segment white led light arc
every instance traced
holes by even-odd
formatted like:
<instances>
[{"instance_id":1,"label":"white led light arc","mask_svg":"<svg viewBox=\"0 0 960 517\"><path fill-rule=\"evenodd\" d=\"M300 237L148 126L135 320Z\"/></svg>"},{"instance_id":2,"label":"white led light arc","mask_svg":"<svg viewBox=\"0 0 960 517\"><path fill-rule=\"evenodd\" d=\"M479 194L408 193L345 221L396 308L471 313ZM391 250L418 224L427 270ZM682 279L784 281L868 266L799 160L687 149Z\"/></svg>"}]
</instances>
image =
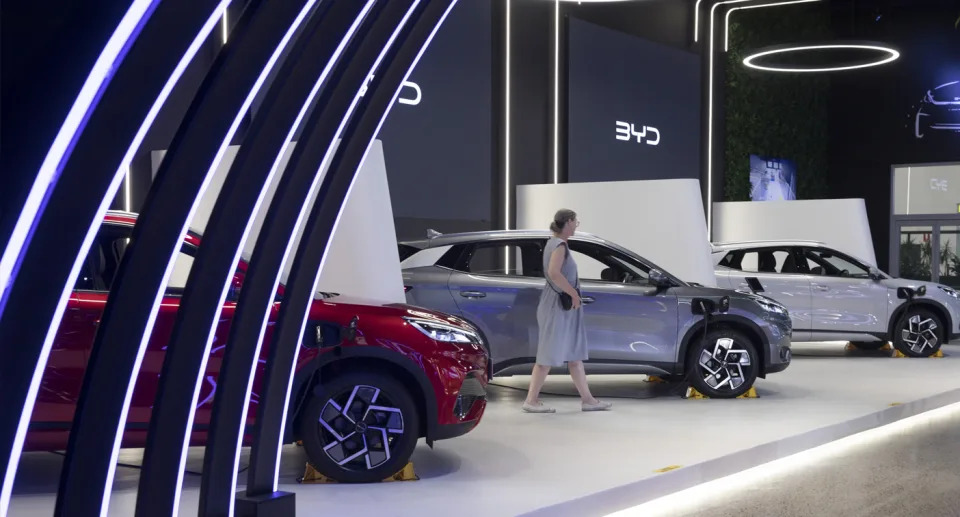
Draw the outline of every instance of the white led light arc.
<instances>
[{"instance_id":1,"label":"white led light arc","mask_svg":"<svg viewBox=\"0 0 960 517\"><path fill-rule=\"evenodd\" d=\"M729 52L729 27L731 16L737 10L771 7L795 4L815 2L821 0L788 0L790 1L785 1L755 5L733 7L726 11L724 27L724 37L725 41L724 48L724 52Z\"/></svg>"},{"instance_id":2,"label":"white led light arc","mask_svg":"<svg viewBox=\"0 0 960 517\"><path fill-rule=\"evenodd\" d=\"M2 314L8 293L13 281L13 272L20 259L32 227L35 223L45 198L54 186L62 163L67 159L69 148L78 137L87 118L96 106L98 95L106 85L109 76L115 68L117 59L155 4L154 0L137 0L132 3L105 46L84 83L39 170L0 261L0 314ZM79 258L75 263L66 289L60 296L39 354L19 420L0 491L0 516L6 515L8 509L17 468L42 377L48 360L53 340L75 280L79 273ZM115 188L101 203L104 213L108 199L112 200L116 194ZM83 244L88 250L91 238ZM81 256L85 257L86 251L81 250Z\"/></svg>"},{"instance_id":3,"label":"white led light arc","mask_svg":"<svg viewBox=\"0 0 960 517\"><path fill-rule=\"evenodd\" d=\"M699 30L699 16L700 4L702 0L696 0L694 10L694 39L693 37L694 42L698 42Z\"/></svg>"},{"instance_id":4,"label":"white led light arc","mask_svg":"<svg viewBox=\"0 0 960 517\"><path fill-rule=\"evenodd\" d=\"M199 205L200 201L243 119L260 90L293 36L312 9L317 0L307 0L295 19L279 42L251 88L223 140L213 161L207 171L178 237L177 243L182 242ZM180 249L179 245L174 247L155 298L148 322L142 334L139 353L143 354L150 337L150 331L153 327L157 314L158 307L165 293L165 288ZM179 504L185 465L192 431L195 412L189 411L187 420L179 463L178 475L172 515L178 515ZM211 335L207 340L201 362L190 406L195 408L202 387L212 341ZM219 306L223 305L226 294L226 290L222 293ZM133 373L132 380L136 379L139 367ZM132 395L132 389L128 389L127 396ZM116 452L120 447L115 447Z\"/></svg>"},{"instance_id":5,"label":"white led light arc","mask_svg":"<svg viewBox=\"0 0 960 517\"><path fill-rule=\"evenodd\" d=\"M746 57L743 61L744 66L764 71L794 73L814 73L844 71L879 66L891 62L899 58L900 53L893 48L877 45L854 43L834 43L832 44L798 45L799 46L774 49L759 52ZM772 55L813 50L828 50L830 49L855 49L879 51L887 53L886 57L875 61L851 65L816 68L799 68L766 66L754 64L755 60L761 57Z\"/></svg>"},{"instance_id":6,"label":"white led light arc","mask_svg":"<svg viewBox=\"0 0 960 517\"><path fill-rule=\"evenodd\" d=\"M283 417L281 421L281 429L274 475L274 491L276 491L279 476L280 454L283 444L283 437L293 380L299 354L299 344L295 349L288 380ZM405 73L403 81L407 80L443 23L456 4L458 0L452 0L450 4L434 26ZM358 169L362 167L369 152L373 140L379 132L390 111L402 89L402 81L383 114L370 140L367 144L362 157L359 162ZM356 183L359 171L354 171L353 177L346 193L341 203L330 234L332 236L336 234L345 206ZM323 255L313 283L311 293L316 293L322 271L331 248L327 245ZM306 326L305 324L313 301L307 304L297 342L302 343ZM398 28L406 24L406 16ZM395 38L398 32L394 32L391 41ZM389 49L389 43L384 50ZM416 0L415 4L420 1Z\"/></svg>"},{"instance_id":7,"label":"white led light arc","mask_svg":"<svg viewBox=\"0 0 960 517\"><path fill-rule=\"evenodd\" d=\"M224 45L227 43L229 34L228 10L224 10L222 18L222 42Z\"/></svg>"},{"instance_id":8,"label":"white led light arc","mask_svg":"<svg viewBox=\"0 0 960 517\"><path fill-rule=\"evenodd\" d=\"M99 97L119 63L124 57L129 44L139 33L138 29L152 12L158 0L134 0L109 38L87 77L43 161L30 190L0 260L0 315L5 307L7 293L13 282L13 275L45 200L56 184L62 166L69 157L72 146L80 136L89 116L96 107ZM7 508L3 503L8 500L7 482L0 496L0 510Z\"/></svg>"},{"instance_id":9,"label":"white led light arc","mask_svg":"<svg viewBox=\"0 0 960 517\"><path fill-rule=\"evenodd\" d=\"M347 45L366 16L376 0L367 0L367 2L350 27L322 71L303 104L287 135L284 143L273 164L260 193L255 206L251 211L242 237L234 257L233 264L238 261L247 240L254 221L253 215L258 213L274 176L278 170L288 148L320 89L325 83L330 72L341 56ZM239 423L238 440L235 455L231 486L236 486L240 457L247 417L247 409L251 396L255 376L263 340L263 332L257 341L244 398L242 414ZM228 275L219 306L222 306L232 282L232 275ZM208 349L211 345L218 322L214 321L208 333ZM233 517L235 510L235 499L231 499L229 516Z\"/></svg>"},{"instance_id":10,"label":"white led light arc","mask_svg":"<svg viewBox=\"0 0 960 517\"><path fill-rule=\"evenodd\" d=\"M694 509L703 501L741 491L746 487L754 487L759 483L772 478L794 472L813 463L833 460L837 455L870 447L889 439L893 436L952 417L960 413L960 403L954 403L857 433L717 479L694 486L615 513L611 513L606 517L647 517L685 513Z\"/></svg>"}]
</instances>

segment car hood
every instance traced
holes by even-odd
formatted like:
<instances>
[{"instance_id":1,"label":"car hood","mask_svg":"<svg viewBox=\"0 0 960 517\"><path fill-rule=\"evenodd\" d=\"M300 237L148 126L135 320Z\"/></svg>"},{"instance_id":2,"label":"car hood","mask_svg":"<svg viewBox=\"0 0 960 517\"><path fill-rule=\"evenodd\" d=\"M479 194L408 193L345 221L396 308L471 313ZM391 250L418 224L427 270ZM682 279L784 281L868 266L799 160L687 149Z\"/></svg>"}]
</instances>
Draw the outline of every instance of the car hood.
<instances>
[{"instance_id":1,"label":"car hood","mask_svg":"<svg viewBox=\"0 0 960 517\"><path fill-rule=\"evenodd\" d=\"M328 298L316 298L314 303L338 308L340 311L355 312L359 315L367 315L409 317L431 320L467 330L477 332L474 327L460 318L434 310L418 307L403 303L395 303L352 296L335 295Z\"/></svg>"}]
</instances>

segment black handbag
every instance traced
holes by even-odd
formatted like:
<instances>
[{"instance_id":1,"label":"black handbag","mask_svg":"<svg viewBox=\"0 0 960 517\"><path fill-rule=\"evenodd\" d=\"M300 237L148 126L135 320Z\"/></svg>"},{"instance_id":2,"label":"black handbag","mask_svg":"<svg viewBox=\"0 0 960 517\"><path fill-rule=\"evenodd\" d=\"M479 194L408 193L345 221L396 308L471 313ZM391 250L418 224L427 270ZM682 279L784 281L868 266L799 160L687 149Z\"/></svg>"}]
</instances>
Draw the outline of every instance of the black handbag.
<instances>
[{"instance_id":1,"label":"black handbag","mask_svg":"<svg viewBox=\"0 0 960 517\"><path fill-rule=\"evenodd\" d=\"M544 275L548 285L558 294L561 306L565 311L572 310L573 306L572 296L561 290L556 288L547 275L547 274ZM579 283L579 279L575 288L580 296ZM567 249L564 261L566 261L566 257L569 256L569 249Z\"/></svg>"}]
</instances>

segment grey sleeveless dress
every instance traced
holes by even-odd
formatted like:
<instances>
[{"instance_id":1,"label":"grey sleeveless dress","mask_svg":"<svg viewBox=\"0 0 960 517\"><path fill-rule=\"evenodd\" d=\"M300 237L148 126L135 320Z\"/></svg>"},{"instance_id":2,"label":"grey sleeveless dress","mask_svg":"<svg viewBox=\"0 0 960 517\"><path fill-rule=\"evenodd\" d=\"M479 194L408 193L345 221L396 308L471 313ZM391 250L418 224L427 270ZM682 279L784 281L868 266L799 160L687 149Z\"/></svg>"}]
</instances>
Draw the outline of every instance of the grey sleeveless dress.
<instances>
[{"instance_id":1,"label":"grey sleeveless dress","mask_svg":"<svg viewBox=\"0 0 960 517\"><path fill-rule=\"evenodd\" d=\"M556 366L563 366L566 361L588 360L587 341L582 308L574 310L564 310L561 304L557 288L548 278L537 309L537 317L539 329L539 339L536 363L541 365ZM578 287L578 273L577 266L563 240L555 237L549 240L545 246L543 258L545 277L549 267L550 258L559 245L566 249L566 255L561 270L563 275L573 287Z\"/></svg>"}]
</instances>

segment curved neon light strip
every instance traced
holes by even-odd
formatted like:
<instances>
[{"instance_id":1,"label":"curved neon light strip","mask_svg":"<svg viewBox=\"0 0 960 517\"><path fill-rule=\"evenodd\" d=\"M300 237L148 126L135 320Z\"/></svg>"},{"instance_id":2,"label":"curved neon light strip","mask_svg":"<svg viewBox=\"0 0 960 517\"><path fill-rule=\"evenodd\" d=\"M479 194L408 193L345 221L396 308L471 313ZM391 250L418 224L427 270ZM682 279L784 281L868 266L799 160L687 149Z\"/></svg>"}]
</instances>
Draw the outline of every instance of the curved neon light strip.
<instances>
[{"instance_id":1,"label":"curved neon light strip","mask_svg":"<svg viewBox=\"0 0 960 517\"><path fill-rule=\"evenodd\" d=\"M26 246L30 239L39 214L56 184L63 167L92 113L96 107L113 74L160 0L134 0L130 6L101 52L66 117L38 172L0 260L0 315L5 307L8 294ZM0 509L7 508L2 504L8 496L0 497ZM7 494L5 482L3 494Z\"/></svg>"},{"instance_id":2,"label":"curved neon light strip","mask_svg":"<svg viewBox=\"0 0 960 517\"><path fill-rule=\"evenodd\" d=\"M791 0L779 2L755 5L735 7L728 10L725 15L724 34L725 43L724 46L724 52L729 52L729 27L731 15L736 11L744 9L749 9L779 6L814 2L820 0Z\"/></svg>"},{"instance_id":3,"label":"curved neon light strip","mask_svg":"<svg viewBox=\"0 0 960 517\"><path fill-rule=\"evenodd\" d=\"M883 65L899 58L900 54L896 49L877 45L861 44L823 44L821 45L807 45L762 51L746 57L742 62L745 66L759 70L777 72L800 73L831 72L851 70ZM798 68L765 66L754 64L753 61L764 56L793 52L799 52L811 50L822 50L825 49L855 49L874 50L888 53L887 57L876 61L853 65L818 68Z\"/></svg>"},{"instance_id":4,"label":"curved neon light strip","mask_svg":"<svg viewBox=\"0 0 960 517\"><path fill-rule=\"evenodd\" d=\"M83 85L44 160L33 184L0 260L0 314L2 314L16 273L39 216L59 177L62 168L110 81L114 72L154 10L159 0L136 0L130 6L106 44ZM37 364L30 383L0 490L0 515L6 515L8 509L16 472L40 383L49 355L52 344L52 334L57 329L69 295L69 290L66 295L62 295L55 310L51 326L40 352ZM79 272L76 263L71 278L75 279Z\"/></svg>"},{"instance_id":5,"label":"curved neon light strip","mask_svg":"<svg viewBox=\"0 0 960 517\"><path fill-rule=\"evenodd\" d=\"M282 438L287 417L287 413L292 385L299 354L299 346L298 344L292 361L284 407L284 413L281 423L280 442L278 446L277 462L275 468L274 491L276 491L279 477L280 457L279 453L283 446ZM436 33L442 25L458 0L453 0L436 24L413 60L404 76L404 82L408 79L412 71L416 67L424 52L428 48ZM360 162L361 168L371 147L372 141L379 132L390 111L402 89L402 82L383 114L371 139L367 144L366 149ZM335 235L347 201L356 182L357 174L354 174L352 181L341 204L330 235ZM313 284L312 292L316 293L322 270L330 251L329 245L325 250L315 277ZM305 326L302 324L298 338L297 343L302 343ZM309 315L309 311L312 304L308 304L303 319L304 323ZM405 24L406 18L399 26L401 27ZM385 49L390 48L389 43Z\"/></svg>"},{"instance_id":6,"label":"curved neon light strip","mask_svg":"<svg viewBox=\"0 0 960 517\"><path fill-rule=\"evenodd\" d=\"M277 155L254 207L250 214L242 237L232 262L236 263L240 256L247 240L254 221L254 215L258 213L274 176L278 170L285 154L303 120L310 109L316 96L325 82L334 65L339 59L361 23L366 17L376 0L367 0L366 4L346 33L308 95L288 133L283 146ZM236 486L245 427L248 413L243 412L239 422L238 440L234 462L234 468L232 474L232 485ZM259 361L253 361L248 379L243 406L248 407L251 397L253 384ZM218 322L216 320L209 330L207 344L208 349L212 346L212 342ZM221 298L220 305L222 306L232 281L232 276L228 276ZM263 340L263 331L257 342L254 358L259 358ZM233 517L235 510L235 499L230 504L229 516Z\"/></svg>"},{"instance_id":7,"label":"curved neon light strip","mask_svg":"<svg viewBox=\"0 0 960 517\"><path fill-rule=\"evenodd\" d=\"M505 121L504 140L504 172L505 176L504 183L504 230L511 230L511 184L510 155L510 140L511 136L510 129L511 98L510 94L511 84L510 68L511 64L510 56L511 50L511 0L505 0L505 53L505 103L504 116ZM510 260L509 247L505 247L505 263L508 267Z\"/></svg>"},{"instance_id":8,"label":"curved neon light strip","mask_svg":"<svg viewBox=\"0 0 960 517\"><path fill-rule=\"evenodd\" d=\"M698 42L699 28L699 16L700 4L702 0L696 0L694 10L694 42Z\"/></svg>"}]
</instances>

